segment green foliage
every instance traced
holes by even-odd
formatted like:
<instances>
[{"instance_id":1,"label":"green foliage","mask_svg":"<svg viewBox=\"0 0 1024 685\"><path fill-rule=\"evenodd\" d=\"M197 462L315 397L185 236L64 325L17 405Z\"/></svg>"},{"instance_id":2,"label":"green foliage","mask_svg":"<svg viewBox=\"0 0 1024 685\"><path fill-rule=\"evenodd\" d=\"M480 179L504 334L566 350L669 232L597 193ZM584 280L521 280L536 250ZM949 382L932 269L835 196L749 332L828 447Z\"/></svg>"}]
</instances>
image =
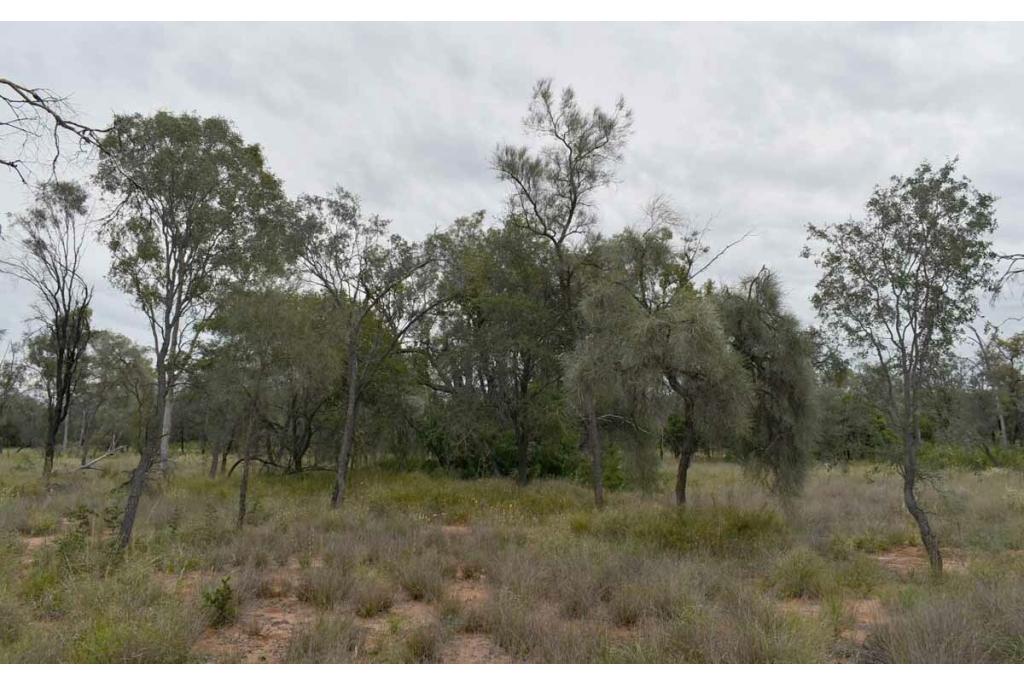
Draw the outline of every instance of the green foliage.
<instances>
[{"instance_id":1,"label":"green foliage","mask_svg":"<svg viewBox=\"0 0 1024 685\"><path fill-rule=\"evenodd\" d=\"M753 382L753 397L749 430L742 439L738 451L741 460L755 472L765 477L774 492L784 496L794 496L801 489L811 462L811 453L816 427L815 396L815 377L811 362L810 342L796 318L783 308L780 285L776 276L763 269L758 275L744 280L736 289L725 288L718 296L723 322L731 343L741 356Z\"/></svg>"},{"instance_id":2,"label":"green foliage","mask_svg":"<svg viewBox=\"0 0 1024 685\"><path fill-rule=\"evenodd\" d=\"M233 623L237 615L237 600L231 586L229 577L223 577L217 586L204 590L202 594L202 602L208 616L208 624L214 627L219 627Z\"/></svg>"}]
</instances>

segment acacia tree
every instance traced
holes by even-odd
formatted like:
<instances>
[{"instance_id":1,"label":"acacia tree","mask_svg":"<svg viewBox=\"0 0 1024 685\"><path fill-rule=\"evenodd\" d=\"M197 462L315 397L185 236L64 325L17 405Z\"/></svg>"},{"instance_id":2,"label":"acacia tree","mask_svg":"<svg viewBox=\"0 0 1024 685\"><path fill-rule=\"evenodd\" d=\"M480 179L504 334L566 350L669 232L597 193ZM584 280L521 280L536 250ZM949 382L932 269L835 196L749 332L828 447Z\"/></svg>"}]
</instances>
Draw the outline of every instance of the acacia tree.
<instances>
[{"instance_id":1,"label":"acacia tree","mask_svg":"<svg viewBox=\"0 0 1024 685\"><path fill-rule=\"evenodd\" d=\"M956 159L934 168L925 161L909 177L894 176L888 186L876 188L867 203L865 219L808 228L808 239L822 245L813 256L822 273L811 300L824 324L840 334L851 347L872 358L884 380L885 408L894 426L898 427L903 447L898 469L902 476L905 507L916 522L934 574L942 573L942 558L936 534L916 495L920 476L918 461L922 396L930 370L955 343L964 328L978 313L978 293L991 285L994 268L989 236L996 227L993 196L977 191L966 177L956 178ZM813 255L809 245L803 255Z\"/></svg>"},{"instance_id":2,"label":"acacia tree","mask_svg":"<svg viewBox=\"0 0 1024 685\"><path fill-rule=\"evenodd\" d=\"M133 298L149 321L155 359L156 389L144 447L131 481L118 543L122 548L130 542L135 516L145 480L158 453L166 466L166 442L171 430L171 401L174 385L189 362L203 326L213 313L218 293L226 284L250 279L256 272L275 266L289 255L280 239L286 235L288 216L279 180L265 168L261 147L247 144L225 119L161 112L149 117L136 114L116 117L109 133L103 138L96 180L118 208L103 230L112 255L110 279Z\"/></svg>"},{"instance_id":3,"label":"acacia tree","mask_svg":"<svg viewBox=\"0 0 1024 685\"><path fill-rule=\"evenodd\" d=\"M87 213L85 191L77 184L65 182L48 182L39 186L33 207L14 218L14 225L20 232L13 238L13 249L0 258L0 270L29 284L36 292L38 299L34 306L35 318L42 328L30 350L30 360L38 370L47 401L47 425L45 441L43 475L48 479L52 471L58 430L66 420L73 395L80 376L80 364L89 341L92 289L84 281L81 274L86 229L82 222Z\"/></svg>"},{"instance_id":4,"label":"acacia tree","mask_svg":"<svg viewBox=\"0 0 1024 685\"><path fill-rule=\"evenodd\" d=\"M358 198L339 186L328 196L303 196L299 201L301 241L300 267L308 279L330 297L345 319L344 342L346 373L346 399L343 431L336 469L336 477L330 500L333 509L343 502L352 453L358 415L365 391L385 363L402 349L414 327L442 303L433 286L435 259L424 246L408 243L397 235L386 236L388 222L375 214L364 218ZM380 326L380 331L367 336L370 326Z\"/></svg>"},{"instance_id":5,"label":"acacia tree","mask_svg":"<svg viewBox=\"0 0 1024 685\"><path fill-rule=\"evenodd\" d=\"M747 467L767 480L773 492L785 498L798 494L810 465L816 423L814 410L815 380L811 357L811 341L801 328L796 318L783 307L780 285L775 275L763 268L758 274L743 280L738 287L724 289L717 297L724 326L733 347L742 356L753 385L749 432L739 442L739 456Z\"/></svg>"}]
</instances>

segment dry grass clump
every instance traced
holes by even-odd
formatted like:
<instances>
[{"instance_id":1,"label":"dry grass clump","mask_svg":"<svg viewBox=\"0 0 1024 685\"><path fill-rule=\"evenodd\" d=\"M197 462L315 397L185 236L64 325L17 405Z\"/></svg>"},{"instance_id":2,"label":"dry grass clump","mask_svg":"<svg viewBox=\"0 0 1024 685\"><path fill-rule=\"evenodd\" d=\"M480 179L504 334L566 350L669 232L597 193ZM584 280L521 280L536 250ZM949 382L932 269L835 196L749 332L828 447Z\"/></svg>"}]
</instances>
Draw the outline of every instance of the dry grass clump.
<instances>
[{"instance_id":1,"label":"dry grass clump","mask_svg":"<svg viewBox=\"0 0 1024 685\"><path fill-rule=\"evenodd\" d=\"M314 623L300 628L292 636L287 646L286 659L287 663L351 663L356 660L363 649L365 638L363 631L357 627L351 617L332 614L320 616Z\"/></svg>"},{"instance_id":2,"label":"dry grass clump","mask_svg":"<svg viewBox=\"0 0 1024 685\"><path fill-rule=\"evenodd\" d=\"M295 594L299 600L327 610L337 605L349 598L352 593L355 582L352 574L348 568L331 565L326 565L304 569L297 584Z\"/></svg>"},{"instance_id":3,"label":"dry grass clump","mask_svg":"<svg viewBox=\"0 0 1024 685\"><path fill-rule=\"evenodd\" d=\"M408 554L399 559L392 571L399 584L413 600L432 602L437 600L443 595L445 587L445 564L440 554L435 549L428 549L421 552Z\"/></svg>"},{"instance_id":4,"label":"dry grass clump","mask_svg":"<svg viewBox=\"0 0 1024 685\"><path fill-rule=\"evenodd\" d=\"M1017 572L996 577L985 577L949 582L943 587L933 586L907 597L908 606L896 611L890 621L875 627L864 646L859 660L876 663L1024 663L1024 574Z\"/></svg>"},{"instance_id":5,"label":"dry grass clump","mask_svg":"<svg viewBox=\"0 0 1024 685\"><path fill-rule=\"evenodd\" d=\"M357 616L364 618L375 616L390 609L394 602L396 590L393 584L380 573L369 571L359 573L350 592L350 598Z\"/></svg>"}]
</instances>

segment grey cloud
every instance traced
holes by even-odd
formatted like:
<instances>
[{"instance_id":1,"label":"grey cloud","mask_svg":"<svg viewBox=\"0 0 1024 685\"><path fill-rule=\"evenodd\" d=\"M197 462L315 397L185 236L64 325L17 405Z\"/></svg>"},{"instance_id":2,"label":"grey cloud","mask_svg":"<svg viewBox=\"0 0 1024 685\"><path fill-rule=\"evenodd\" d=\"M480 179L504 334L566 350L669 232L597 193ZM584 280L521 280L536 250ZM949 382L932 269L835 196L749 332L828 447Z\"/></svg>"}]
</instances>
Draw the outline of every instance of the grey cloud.
<instances>
[{"instance_id":1,"label":"grey cloud","mask_svg":"<svg viewBox=\"0 0 1024 685\"><path fill-rule=\"evenodd\" d=\"M504 192L488 163L496 143L524 141L521 122L533 82L545 75L574 86L583 102L610 106L621 93L635 112L636 128L616 185L601 194L602 231L611 232L635 219L645 199L664 192L697 221L712 219L714 241L720 245L749 231L756 232L711 270L713 278L730 281L765 264L781 272L792 306L805 321L813 319L808 299L816 277L812 263L798 257L806 223L836 221L859 215L872 187L928 158L937 162L959 153L963 170L982 188L999 196L1000 247L1024 252L1024 174L1018 162L1024 152L1024 92L1018 87L1024 64L1024 27L1011 24L467 24L0 24L0 42L5 45L5 71L24 82L72 94L83 115L101 123L116 111L189 110L232 118L248 141L259 142L290 193L321 193L338 182L362 196L367 209L393 219L392 228L413 239L478 208L500 214ZM105 258L97 245L89 273L97 280L97 323L122 330L145 343L146 327L127 299L103 281ZM27 292L0 281L0 328L19 328L28 306ZM26 194L14 181L0 176L0 213L22 208ZM992 309L997 317L1021 314L1020 294Z\"/></svg>"}]
</instances>

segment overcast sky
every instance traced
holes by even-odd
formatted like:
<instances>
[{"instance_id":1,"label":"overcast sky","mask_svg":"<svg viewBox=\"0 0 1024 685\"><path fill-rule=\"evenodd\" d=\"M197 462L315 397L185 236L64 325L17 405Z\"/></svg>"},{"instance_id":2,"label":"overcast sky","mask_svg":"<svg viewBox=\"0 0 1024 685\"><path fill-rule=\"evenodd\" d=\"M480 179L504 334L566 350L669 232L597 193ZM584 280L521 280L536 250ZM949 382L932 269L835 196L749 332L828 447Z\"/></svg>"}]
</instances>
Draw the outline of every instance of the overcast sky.
<instances>
[{"instance_id":1,"label":"overcast sky","mask_svg":"<svg viewBox=\"0 0 1024 685\"><path fill-rule=\"evenodd\" d=\"M412 239L480 208L495 218L506 191L488 164L496 143L523 141L521 124L535 80L544 77L575 88L582 104L610 107L621 93L634 112L635 126L616 185L600 195L601 231L613 232L637 218L644 200L663 193L696 222L712 221L711 244L721 246L750 230L755 234L722 259L712 276L729 282L766 264L780 274L792 308L808 324L814 319L809 299L817 275L812 263L798 257L807 224L858 217L873 186L894 174L908 174L924 158L938 163L959 154L961 170L981 189L999 196L997 247L1024 253L1024 26L925 24L425 24L5 24L0 24L0 76L71 96L82 120L104 126L115 112L191 111L230 118L247 141L258 142L289 193L322 193L339 183L362 196L366 209L392 219L394 230ZM105 280L106 254L95 244L89 254L87 276L96 285L95 324L147 341L143 317ZM32 296L28 288L0 275L0 329L22 331ZM13 176L0 174L0 215L24 208L27 194ZM994 319L1022 315L1020 290L989 310Z\"/></svg>"}]
</instances>

